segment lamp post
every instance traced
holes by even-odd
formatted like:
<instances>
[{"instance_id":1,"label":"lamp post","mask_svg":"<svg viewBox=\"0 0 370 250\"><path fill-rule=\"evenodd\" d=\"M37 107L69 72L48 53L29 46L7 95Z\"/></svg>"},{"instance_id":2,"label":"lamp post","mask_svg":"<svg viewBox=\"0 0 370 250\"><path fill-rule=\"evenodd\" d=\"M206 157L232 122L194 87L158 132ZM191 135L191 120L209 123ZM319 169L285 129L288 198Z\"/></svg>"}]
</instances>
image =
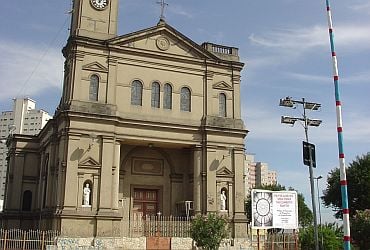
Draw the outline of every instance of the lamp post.
<instances>
[{"instance_id":1,"label":"lamp post","mask_svg":"<svg viewBox=\"0 0 370 250\"><path fill-rule=\"evenodd\" d=\"M320 174L319 176L314 178L316 181L317 193L318 197L317 198L318 202L319 218L319 222L320 228L322 231L322 227L321 212L321 205L319 191L319 180L323 178L322 174L321 176ZM321 243L321 247L323 250L323 232L321 232L321 240L320 245Z\"/></svg>"},{"instance_id":2,"label":"lamp post","mask_svg":"<svg viewBox=\"0 0 370 250\"><path fill-rule=\"evenodd\" d=\"M314 188L314 181L313 168L316 167L315 158L314 145L309 143L308 134L308 127L313 126L317 127L321 124L321 120L307 118L306 110L318 110L322 105L318 103L307 102L303 97L302 100L294 100L290 97L286 97L285 99L280 99L280 106L294 108L298 105L302 105L303 111L302 117L281 116L281 123L289 124L294 125L296 121L300 121L304 128L306 141L303 144L304 164L309 166L309 170L310 184L312 204L314 225L314 229L315 249L319 250L317 221L316 202Z\"/></svg>"}]
</instances>

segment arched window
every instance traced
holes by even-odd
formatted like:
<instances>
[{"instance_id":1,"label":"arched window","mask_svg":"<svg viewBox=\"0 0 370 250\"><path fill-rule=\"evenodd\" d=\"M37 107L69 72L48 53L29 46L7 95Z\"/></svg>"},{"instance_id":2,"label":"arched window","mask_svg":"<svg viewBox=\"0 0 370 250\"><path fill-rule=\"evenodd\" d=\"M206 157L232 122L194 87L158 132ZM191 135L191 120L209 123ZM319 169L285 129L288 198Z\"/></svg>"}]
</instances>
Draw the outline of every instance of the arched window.
<instances>
[{"instance_id":1,"label":"arched window","mask_svg":"<svg viewBox=\"0 0 370 250\"><path fill-rule=\"evenodd\" d=\"M96 75L92 75L90 79L89 94L89 100L92 101L98 101L98 97L99 83L99 77Z\"/></svg>"},{"instance_id":2,"label":"arched window","mask_svg":"<svg viewBox=\"0 0 370 250\"><path fill-rule=\"evenodd\" d=\"M186 111L190 112L191 110L191 93L189 88L185 87L184 86L181 90L181 94L180 107L181 111Z\"/></svg>"},{"instance_id":3,"label":"arched window","mask_svg":"<svg viewBox=\"0 0 370 250\"><path fill-rule=\"evenodd\" d=\"M25 190L23 194L22 211L31 211L32 203L32 192L30 190L26 190L26 192Z\"/></svg>"},{"instance_id":4,"label":"arched window","mask_svg":"<svg viewBox=\"0 0 370 250\"><path fill-rule=\"evenodd\" d=\"M160 106L160 86L158 82L154 82L152 83L151 96L151 106L155 108L159 108Z\"/></svg>"},{"instance_id":5,"label":"arched window","mask_svg":"<svg viewBox=\"0 0 370 250\"><path fill-rule=\"evenodd\" d=\"M220 93L219 98L219 115L222 117L226 117L226 95L224 93Z\"/></svg>"},{"instance_id":6,"label":"arched window","mask_svg":"<svg viewBox=\"0 0 370 250\"><path fill-rule=\"evenodd\" d=\"M165 109L172 109L172 86L170 84L166 83L164 86L163 107Z\"/></svg>"},{"instance_id":7,"label":"arched window","mask_svg":"<svg viewBox=\"0 0 370 250\"><path fill-rule=\"evenodd\" d=\"M133 105L137 105L142 106L142 98L143 86L141 82L137 80L134 80L131 87L131 104Z\"/></svg>"}]
</instances>

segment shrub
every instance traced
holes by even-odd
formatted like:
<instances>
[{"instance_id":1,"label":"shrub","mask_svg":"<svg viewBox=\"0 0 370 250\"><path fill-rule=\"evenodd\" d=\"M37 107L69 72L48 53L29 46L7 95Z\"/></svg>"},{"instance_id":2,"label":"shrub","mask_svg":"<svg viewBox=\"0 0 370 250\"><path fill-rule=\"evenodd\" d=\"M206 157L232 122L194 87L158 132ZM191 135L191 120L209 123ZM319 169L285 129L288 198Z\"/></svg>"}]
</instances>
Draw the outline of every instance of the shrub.
<instances>
[{"instance_id":1,"label":"shrub","mask_svg":"<svg viewBox=\"0 0 370 250\"><path fill-rule=\"evenodd\" d=\"M197 247L202 247L202 249L213 250L218 248L222 240L228 237L229 232L228 231L228 224L225 218L215 214L210 213L206 216L199 215L194 218L191 224L190 234L192 238L196 243Z\"/></svg>"},{"instance_id":2,"label":"shrub","mask_svg":"<svg viewBox=\"0 0 370 250\"><path fill-rule=\"evenodd\" d=\"M343 241L342 243L343 234L335 224L329 224L319 226L318 230L319 246L320 250L327 249L342 249ZM299 240L302 250L308 250L315 249L314 233L313 226L308 227L300 230L299 235ZM321 239L323 242L323 248L322 246Z\"/></svg>"}]
</instances>

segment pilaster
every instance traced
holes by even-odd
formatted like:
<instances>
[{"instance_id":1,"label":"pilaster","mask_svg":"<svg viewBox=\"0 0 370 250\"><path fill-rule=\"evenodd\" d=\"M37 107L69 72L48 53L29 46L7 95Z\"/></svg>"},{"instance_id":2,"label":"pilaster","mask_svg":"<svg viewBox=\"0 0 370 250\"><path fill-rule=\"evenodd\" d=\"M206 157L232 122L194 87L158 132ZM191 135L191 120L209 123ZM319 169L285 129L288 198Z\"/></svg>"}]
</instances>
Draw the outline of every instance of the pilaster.
<instances>
[{"instance_id":1,"label":"pilaster","mask_svg":"<svg viewBox=\"0 0 370 250\"><path fill-rule=\"evenodd\" d=\"M100 194L99 207L99 212L110 212L112 207L112 195L108 195L112 193L112 185L113 187L112 180L113 169L114 155L115 150L114 147L114 142L113 138L109 137L102 137L102 147L101 152L102 162L100 180L100 188L99 192Z\"/></svg>"},{"instance_id":2,"label":"pilaster","mask_svg":"<svg viewBox=\"0 0 370 250\"><path fill-rule=\"evenodd\" d=\"M120 159L120 149L121 145L120 142L116 141L114 144L114 161L112 169L113 173L112 174L112 209L118 211L119 207L118 208L119 194L119 183Z\"/></svg>"},{"instance_id":3,"label":"pilaster","mask_svg":"<svg viewBox=\"0 0 370 250\"><path fill-rule=\"evenodd\" d=\"M119 61L115 58L109 57L108 60L108 69L109 67L108 73L107 88L106 92L107 94L106 99L106 103L116 105L116 96L115 89L116 91L117 73L117 61Z\"/></svg>"},{"instance_id":4,"label":"pilaster","mask_svg":"<svg viewBox=\"0 0 370 250\"><path fill-rule=\"evenodd\" d=\"M202 155L202 148L200 147L195 147L193 150L193 166L194 170L193 185L193 192L194 210L195 214L197 214L201 213L201 197L202 177L201 173Z\"/></svg>"},{"instance_id":5,"label":"pilaster","mask_svg":"<svg viewBox=\"0 0 370 250\"><path fill-rule=\"evenodd\" d=\"M68 154L67 159L68 159L67 164L65 170L66 170L65 174L64 197L64 205L63 203L64 210L75 210L76 206L78 190L77 191L78 185L78 158L76 158L76 154L77 156L80 150L79 145L80 136L75 136L69 135L68 151L67 149Z\"/></svg>"}]
</instances>

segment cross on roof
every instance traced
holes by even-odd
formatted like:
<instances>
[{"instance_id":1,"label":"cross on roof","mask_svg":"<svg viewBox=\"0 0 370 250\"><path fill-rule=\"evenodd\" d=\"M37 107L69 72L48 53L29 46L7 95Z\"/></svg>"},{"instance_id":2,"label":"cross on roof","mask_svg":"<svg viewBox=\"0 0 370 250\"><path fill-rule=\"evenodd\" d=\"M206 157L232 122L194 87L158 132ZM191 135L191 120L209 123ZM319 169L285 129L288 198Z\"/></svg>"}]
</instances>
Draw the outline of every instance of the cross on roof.
<instances>
[{"instance_id":1,"label":"cross on roof","mask_svg":"<svg viewBox=\"0 0 370 250\"><path fill-rule=\"evenodd\" d=\"M161 0L157 2L157 3L161 5L161 10L160 19L163 20L165 19L164 14L165 6L168 6L168 3L165 2L165 0Z\"/></svg>"}]
</instances>

